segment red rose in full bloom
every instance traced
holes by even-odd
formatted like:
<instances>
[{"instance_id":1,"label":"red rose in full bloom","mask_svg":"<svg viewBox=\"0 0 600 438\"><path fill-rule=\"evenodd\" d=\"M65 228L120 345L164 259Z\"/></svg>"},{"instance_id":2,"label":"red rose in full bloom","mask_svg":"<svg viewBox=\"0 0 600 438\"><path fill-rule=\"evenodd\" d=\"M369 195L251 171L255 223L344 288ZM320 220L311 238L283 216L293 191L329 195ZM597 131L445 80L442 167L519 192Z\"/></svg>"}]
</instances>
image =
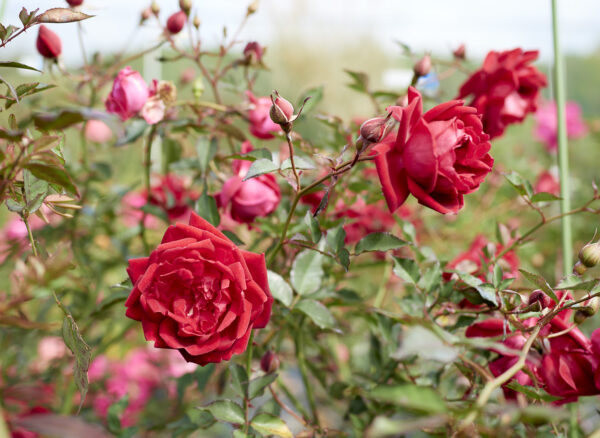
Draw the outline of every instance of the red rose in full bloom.
<instances>
[{"instance_id":1,"label":"red rose in full bloom","mask_svg":"<svg viewBox=\"0 0 600 438\"><path fill-rule=\"evenodd\" d=\"M538 51L525 51L518 48L513 50L501 52L492 51L488 53L481 68L469 77L465 83L460 87L458 98L463 98L472 95L473 99L469 105L475 107L482 116L484 130L492 138L502 135L507 125L522 122L528 113L536 112L539 94L539 90L547 85L546 76L535 67L529 64L538 58Z\"/></svg>"},{"instance_id":2,"label":"red rose in full bloom","mask_svg":"<svg viewBox=\"0 0 600 438\"><path fill-rule=\"evenodd\" d=\"M188 225L179 223L168 228L161 243L149 256L129 261L128 273L134 285L126 304L128 317L141 322L146 339L154 342L154 347L177 349L187 361L203 365L230 359L233 355L245 352L252 328L264 328L269 321L273 299L269 290L264 254L257 254L241 250L222 233L193 212Z\"/></svg>"},{"instance_id":3,"label":"red rose in full bloom","mask_svg":"<svg viewBox=\"0 0 600 438\"><path fill-rule=\"evenodd\" d=\"M225 182L221 191L216 197L220 207L227 209L233 219L238 222L245 223L252 223L256 217L263 217L272 213L278 206L281 198L279 186L274 175L268 174L264 174L246 181L243 181L251 165L251 161L241 160L235 160L233 164L234 175ZM250 142L244 142L242 146L242 153L250 152L253 148Z\"/></svg>"},{"instance_id":4,"label":"red rose in full bloom","mask_svg":"<svg viewBox=\"0 0 600 438\"><path fill-rule=\"evenodd\" d=\"M434 107L423 115L421 94L410 86L408 93L408 105L404 107L392 106L387 109L399 123L398 133L389 133L373 150L378 153L375 160L380 181L389 209L393 212L404 203L409 194L415 196L420 203L443 214L458 212L464 205L463 196L476 190L492 168L493 160L488 153L490 147L489 136L483 132L483 126L475 108L464 106L462 102L457 100L447 102Z\"/></svg>"}]
</instances>

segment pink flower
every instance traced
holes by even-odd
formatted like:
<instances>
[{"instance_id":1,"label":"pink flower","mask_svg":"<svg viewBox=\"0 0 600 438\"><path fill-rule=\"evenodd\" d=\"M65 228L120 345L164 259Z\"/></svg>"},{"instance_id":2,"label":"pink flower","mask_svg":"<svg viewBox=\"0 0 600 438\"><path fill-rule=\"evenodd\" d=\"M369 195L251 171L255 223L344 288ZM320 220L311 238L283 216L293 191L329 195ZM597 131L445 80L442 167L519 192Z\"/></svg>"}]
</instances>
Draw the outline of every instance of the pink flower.
<instances>
[{"instance_id":1,"label":"pink flower","mask_svg":"<svg viewBox=\"0 0 600 438\"><path fill-rule=\"evenodd\" d=\"M536 122L534 133L536 138L544 143L549 152L557 150L557 123L556 104L552 101L547 101L541 105L535 114ZM582 118L582 114L580 106L575 102L566 102L565 110L566 114L567 134L569 138L579 138L585 136L587 132L587 128Z\"/></svg>"},{"instance_id":2,"label":"pink flower","mask_svg":"<svg viewBox=\"0 0 600 438\"><path fill-rule=\"evenodd\" d=\"M92 142L99 143L105 143L109 141L113 136L113 132L107 124L102 121L98 120L90 120L85 124L84 133L86 139Z\"/></svg>"},{"instance_id":3,"label":"pink flower","mask_svg":"<svg viewBox=\"0 0 600 438\"><path fill-rule=\"evenodd\" d=\"M560 184L558 180L554 174L550 171L544 171L539 174L533 190L537 193L543 192L552 194L556 196L560 196Z\"/></svg>"},{"instance_id":4,"label":"pink flower","mask_svg":"<svg viewBox=\"0 0 600 438\"><path fill-rule=\"evenodd\" d=\"M113 84L112 90L106 101L106 108L108 112L116 114L124 121L136 115L144 106L150 95L149 89L139 72L133 70L128 66L120 71Z\"/></svg>"},{"instance_id":5,"label":"pink flower","mask_svg":"<svg viewBox=\"0 0 600 438\"><path fill-rule=\"evenodd\" d=\"M260 139L270 139L274 138L274 133L281 131L281 127L272 121L269 114L272 103L270 97L255 97L251 91L246 91L246 94L250 103L250 108L248 112L248 117L250 125L250 130L251 134Z\"/></svg>"},{"instance_id":6,"label":"pink flower","mask_svg":"<svg viewBox=\"0 0 600 438\"><path fill-rule=\"evenodd\" d=\"M36 368L40 370L45 370L54 360L62 358L66 353L66 347L62 338L55 336L48 336L41 339L38 345L38 355L36 364Z\"/></svg>"},{"instance_id":7,"label":"pink flower","mask_svg":"<svg viewBox=\"0 0 600 438\"><path fill-rule=\"evenodd\" d=\"M141 209L147 202L146 196L144 194L137 192L129 192L122 198L121 203L122 212L121 215L123 222L126 226L131 227L139 225L143 217L144 219L144 226L147 228L154 228L158 226L159 222L156 217L150 214L145 214Z\"/></svg>"},{"instance_id":8,"label":"pink flower","mask_svg":"<svg viewBox=\"0 0 600 438\"><path fill-rule=\"evenodd\" d=\"M163 120L165 116L166 107L162 99L157 95L156 95L149 98L144 105L141 111L141 115L148 124L152 125L157 123Z\"/></svg>"},{"instance_id":9,"label":"pink flower","mask_svg":"<svg viewBox=\"0 0 600 438\"><path fill-rule=\"evenodd\" d=\"M233 164L234 175L225 182L221 191L217 196L218 205L228 211L233 219L239 222L246 223L252 223L256 217L263 217L272 213L277 207L280 201L281 196L279 187L274 176L270 174L261 175L246 181L242 181L251 165L251 161L241 160L235 160ZM250 152L253 149L251 143L247 141L242 144L242 153Z\"/></svg>"}]
</instances>

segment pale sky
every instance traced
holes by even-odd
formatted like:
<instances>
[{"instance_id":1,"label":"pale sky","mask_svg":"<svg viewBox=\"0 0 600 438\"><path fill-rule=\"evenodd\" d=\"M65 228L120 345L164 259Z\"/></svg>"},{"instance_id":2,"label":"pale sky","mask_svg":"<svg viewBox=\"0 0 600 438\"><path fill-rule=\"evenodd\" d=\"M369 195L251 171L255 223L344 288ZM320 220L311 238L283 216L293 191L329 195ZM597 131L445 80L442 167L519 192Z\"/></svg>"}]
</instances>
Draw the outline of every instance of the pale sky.
<instances>
[{"instance_id":1,"label":"pale sky","mask_svg":"<svg viewBox=\"0 0 600 438\"><path fill-rule=\"evenodd\" d=\"M473 57L483 56L491 49L506 49L518 46L528 49L540 49L542 59L550 59L552 50L550 0L265 0L261 0L258 13L253 16L241 37L258 41L267 46L282 29L301 38L334 48L354 39L359 40L367 35L392 51L398 51L395 41L403 41L416 49L445 53L462 42L467 43L469 55ZM84 22L86 45L92 50L110 51L128 46L132 49L151 46L157 39L158 31L156 25L147 26L131 38L138 22L139 12L149 4L150 0L85 0L82 10L97 16ZM570 52L588 53L600 46L600 9L598 0L560 0L560 19L563 47ZM224 25L232 29L237 24L251 0L195 0L194 5L202 21L202 34L207 45L218 40ZM41 60L35 51L35 38L38 33L35 29L0 51L2 60L20 58L41 66ZM0 0L7 2L3 24L18 24L18 12L22 6L32 10L38 7L64 7L66 2L59 0ZM76 35L76 24L50 25L62 38L66 62L77 62L80 53ZM159 0L163 13L163 20L177 9L177 0Z\"/></svg>"}]
</instances>

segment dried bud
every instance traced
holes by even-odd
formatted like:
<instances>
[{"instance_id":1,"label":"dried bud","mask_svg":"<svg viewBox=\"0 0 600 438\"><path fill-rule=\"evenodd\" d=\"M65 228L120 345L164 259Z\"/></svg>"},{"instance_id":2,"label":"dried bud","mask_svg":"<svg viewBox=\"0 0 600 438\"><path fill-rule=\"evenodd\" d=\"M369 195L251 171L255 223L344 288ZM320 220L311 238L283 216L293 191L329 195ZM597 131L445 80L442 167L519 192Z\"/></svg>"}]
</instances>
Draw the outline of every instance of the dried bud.
<instances>
[{"instance_id":1,"label":"dried bud","mask_svg":"<svg viewBox=\"0 0 600 438\"><path fill-rule=\"evenodd\" d=\"M176 34L180 32L183 28L187 20L187 16L185 12L179 11L170 16L167 21L166 25L168 32L172 34Z\"/></svg>"},{"instance_id":2,"label":"dried bud","mask_svg":"<svg viewBox=\"0 0 600 438\"><path fill-rule=\"evenodd\" d=\"M574 322L579 325L580 324L584 322L590 315L587 315L586 312L585 312L581 310L577 310L575 313L574 318Z\"/></svg>"},{"instance_id":3,"label":"dried bud","mask_svg":"<svg viewBox=\"0 0 600 438\"><path fill-rule=\"evenodd\" d=\"M573 273L580 276L584 274L587 270L587 267L582 263L579 261L574 265L573 272Z\"/></svg>"},{"instance_id":4,"label":"dried bud","mask_svg":"<svg viewBox=\"0 0 600 438\"><path fill-rule=\"evenodd\" d=\"M192 91L195 98L198 99L201 97L205 89L205 87L203 81L201 77L198 77L194 82L193 84Z\"/></svg>"},{"instance_id":5,"label":"dried bud","mask_svg":"<svg viewBox=\"0 0 600 438\"><path fill-rule=\"evenodd\" d=\"M596 243L591 243L587 244L583 247L579 253L579 259L583 265L589 268L596 266L600 261L600 245L597 241Z\"/></svg>"},{"instance_id":6,"label":"dried bud","mask_svg":"<svg viewBox=\"0 0 600 438\"><path fill-rule=\"evenodd\" d=\"M150 8L152 13L156 16L158 16L160 12L160 7L156 1L153 1Z\"/></svg>"},{"instance_id":7,"label":"dried bud","mask_svg":"<svg viewBox=\"0 0 600 438\"><path fill-rule=\"evenodd\" d=\"M40 25L36 45L38 51L43 57L52 59L56 58L61 54L62 50L62 44L60 39L58 35L43 25Z\"/></svg>"},{"instance_id":8,"label":"dried bud","mask_svg":"<svg viewBox=\"0 0 600 438\"><path fill-rule=\"evenodd\" d=\"M425 76L430 72L432 65L430 56L427 54L416 63L415 64L413 70L416 76L420 77Z\"/></svg>"},{"instance_id":9,"label":"dried bud","mask_svg":"<svg viewBox=\"0 0 600 438\"><path fill-rule=\"evenodd\" d=\"M360 134L363 139L371 143L379 143L386 133L387 119L383 117L377 117L368 120L363 123L360 128Z\"/></svg>"},{"instance_id":10,"label":"dried bud","mask_svg":"<svg viewBox=\"0 0 600 438\"><path fill-rule=\"evenodd\" d=\"M260 362L260 366L263 371L268 374L275 372L280 366L280 362L276 354L269 350L262 357Z\"/></svg>"},{"instance_id":11,"label":"dried bud","mask_svg":"<svg viewBox=\"0 0 600 438\"><path fill-rule=\"evenodd\" d=\"M67 3L72 7L76 7L82 5L84 0L66 0Z\"/></svg>"},{"instance_id":12,"label":"dried bud","mask_svg":"<svg viewBox=\"0 0 600 438\"><path fill-rule=\"evenodd\" d=\"M291 103L285 99L281 97L277 91L275 91L276 97L271 96L272 103L273 103L270 109L270 117L273 122L282 126L287 133L290 130L285 128L294 120L294 109Z\"/></svg>"},{"instance_id":13,"label":"dried bud","mask_svg":"<svg viewBox=\"0 0 600 438\"><path fill-rule=\"evenodd\" d=\"M254 14L257 11L259 3L259 0L255 0L248 6L247 11L247 16Z\"/></svg>"},{"instance_id":14,"label":"dried bud","mask_svg":"<svg viewBox=\"0 0 600 438\"><path fill-rule=\"evenodd\" d=\"M151 8L147 8L143 10L140 16L140 24L141 24L147 20L152 16L153 12Z\"/></svg>"},{"instance_id":15,"label":"dried bud","mask_svg":"<svg viewBox=\"0 0 600 438\"><path fill-rule=\"evenodd\" d=\"M466 57L466 48L464 44L461 44L452 52L455 59L458 60L464 60Z\"/></svg>"},{"instance_id":16,"label":"dried bud","mask_svg":"<svg viewBox=\"0 0 600 438\"><path fill-rule=\"evenodd\" d=\"M201 21L197 15L196 14L193 20L193 25L196 29L200 29L199 28L201 24Z\"/></svg>"},{"instance_id":17,"label":"dried bud","mask_svg":"<svg viewBox=\"0 0 600 438\"><path fill-rule=\"evenodd\" d=\"M160 80L157 85L157 94L160 98L166 105L170 105L174 103L176 99L177 95L176 87L174 83L170 81Z\"/></svg>"},{"instance_id":18,"label":"dried bud","mask_svg":"<svg viewBox=\"0 0 600 438\"><path fill-rule=\"evenodd\" d=\"M182 11L188 16L192 7L192 1L190 0L179 0L179 6Z\"/></svg>"},{"instance_id":19,"label":"dried bud","mask_svg":"<svg viewBox=\"0 0 600 438\"><path fill-rule=\"evenodd\" d=\"M530 306L538 302L540 306L540 310L548 307L552 305L552 299L541 290L538 289L533 291L529 297L527 305Z\"/></svg>"},{"instance_id":20,"label":"dried bud","mask_svg":"<svg viewBox=\"0 0 600 438\"><path fill-rule=\"evenodd\" d=\"M253 41L248 43L245 47L243 51L244 59L245 57L246 64L254 64L261 63L264 51L262 46L257 42Z\"/></svg>"}]
</instances>

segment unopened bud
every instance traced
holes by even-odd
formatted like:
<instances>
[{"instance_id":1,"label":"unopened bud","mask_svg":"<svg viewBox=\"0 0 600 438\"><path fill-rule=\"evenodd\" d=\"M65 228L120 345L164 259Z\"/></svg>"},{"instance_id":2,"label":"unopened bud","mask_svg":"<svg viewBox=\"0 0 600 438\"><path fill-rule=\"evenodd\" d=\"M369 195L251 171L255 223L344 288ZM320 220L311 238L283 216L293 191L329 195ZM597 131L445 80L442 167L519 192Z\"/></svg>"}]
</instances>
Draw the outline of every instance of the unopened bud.
<instances>
[{"instance_id":1,"label":"unopened bud","mask_svg":"<svg viewBox=\"0 0 600 438\"><path fill-rule=\"evenodd\" d=\"M455 59L460 60L464 60L466 57L466 48L464 44L461 44L452 52Z\"/></svg>"},{"instance_id":2,"label":"unopened bud","mask_svg":"<svg viewBox=\"0 0 600 438\"><path fill-rule=\"evenodd\" d=\"M280 362L276 354L270 350L268 350L261 359L260 364L262 371L268 374L275 372L280 366Z\"/></svg>"},{"instance_id":3,"label":"unopened bud","mask_svg":"<svg viewBox=\"0 0 600 438\"><path fill-rule=\"evenodd\" d=\"M285 99L281 97L277 91L275 91L276 97L271 96L272 104L270 111L270 117L273 122L280 125L285 129L294 119L294 109L291 103Z\"/></svg>"},{"instance_id":4,"label":"unopened bud","mask_svg":"<svg viewBox=\"0 0 600 438\"><path fill-rule=\"evenodd\" d=\"M179 6L182 11L187 15L189 15L189 13L192 7L192 1L190 0L179 0Z\"/></svg>"},{"instance_id":5,"label":"unopened bud","mask_svg":"<svg viewBox=\"0 0 600 438\"><path fill-rule=\"evenodd\" d=\"M258 42L253 41L248 43L243 50L243 54L247 64L254 64L262 62L263 53L264 51L262 47Z\"/></svg>"},{"instance_id":6,"label":"unopened bud","mask_svg":"<svg viewBox=\"0 0 600 438\"><path fill-rule=\"evenodd\" d=\"M584 264L579 261L574 265L573 272L573 273L580 276L584 274L587 270L587 268Z\"/></svg>"},{"instance_id":7,"label":"unopened bud","mask_svg":"<svg viewBox=\"0 0 600 438\"><path fill-rule=\"evenodd\" d=\"M170 16L167 21L166 25L168 32L172 34L176 34L180 32L183 28L187 20L187 14L183 11L178 11Z\"/></svg>"},{"instance_id":8,"label":"unopened bud","mask_svg":"<svg viewBox=\"0 0 600 438\"><path fill-rule=\"evenodd\" d=\"M151 8L147 8L143 10L140 16L140 24L141 24L147 20L152 16L153 12Z\"/></svg>"},{"instance_id":9,"label":"unopened bud","mask_svg":"<svg viewBox=\"0 0 600 438\"><path fill-rule=\"evenodd\" d=\"M150 8L152 13L156 16L158 16L160 12L160 7L156 1L153 1Z\"/></svg>"},{"instance_id":10,"label":"unopened bud","mask_svg":"<svg viewBox=\"0 0 600 438\"><path fill-rule=\"evenodd\" d=\"M583 247L579 253L579 259L583 265L589 268L596 266L600 261L600 246L597 241L596 243L591 243L587 244Z\"/></svg>"},{"instance_id":11,"label":"unopened bud","mask_svg":"<svg viewBox=\"0 0 600 438\"><path fill-rule=\"evenodd\" d=\"M72 7L76 7L82 5L84 0L66 0L67 3Z\"/></svg>"},{"instance_id":12,"label":"unopened bud","mask_svg":"<svg viewBox=\"0 0 600 438\"><path fill-rule=\"evenodd\" d=\"M575 313L574 318L574 322L578 325L584 322L590 315L587 315L586 312L585 312L581 310L577 310Z\"/></svg>"},{"instance_id":13,"label":"unopened bud","mask_svg":"<svg viewBox=\"0 0 600 438\"><path fill-rule=\"evenodd\" d=\"M376 143L380 142L383 138L386 131L387 119L383 117L376 117L366 121L361 125L360 130L360 134L363 139L371 143Z\"/></svg>"},{"instance_id":14,"label":"unopened bud","mask_svg":"<svg viewBox=\"0 0 600 438\"><path fill-rule=\"evenodd\" d=\"M248 6L247 11L247 16L254 14L257 11L259 3L259 0L255 0Z\"/></svg>"},{"instance_id":15,"label":"unopened bud","mask_svg":"<svg viewBox=\"0 0 600 438\"><path fill-rule=\"evenodd\" d=\"M540 310L551 306L553 300L541 290L538 289L533 291L529 297L527 305L532 307L535 303L539 303L540 307Z\"/></svg>"},{"instance_id":16,"label":"unopened bud","mask_svg":"<svg viewBox=\"0 0 600 438\"><path fill-rule=\"evenodd\" d=\"M203 81L201 77L198 77L194 82L192 87L192 91L195 98L198 99L201 97L205 89L205 87Z\"/></svg>"},{"instance_id":17,"label":"unopened bud","mask_svg":"<svg viewBox=\"0 0 600 438\"><path fill-rule=\"evenodd\" d=\"M199 28L201 24L201 21L197 15L196 14L193 20L193 25L196 29L200 29Z\"/></svg>"},{"instance_id":18,"label":"unopened bud","mask_svg":"<svg viewBox=\"0 0 600 438\"><path fill-rule=\"evenodd\" d=\"M430 72L432 65L430 56L427 54L417 62L414 66L413 70L416 76L420 77L425 76Z\"/></svg>"}]
</instances>

